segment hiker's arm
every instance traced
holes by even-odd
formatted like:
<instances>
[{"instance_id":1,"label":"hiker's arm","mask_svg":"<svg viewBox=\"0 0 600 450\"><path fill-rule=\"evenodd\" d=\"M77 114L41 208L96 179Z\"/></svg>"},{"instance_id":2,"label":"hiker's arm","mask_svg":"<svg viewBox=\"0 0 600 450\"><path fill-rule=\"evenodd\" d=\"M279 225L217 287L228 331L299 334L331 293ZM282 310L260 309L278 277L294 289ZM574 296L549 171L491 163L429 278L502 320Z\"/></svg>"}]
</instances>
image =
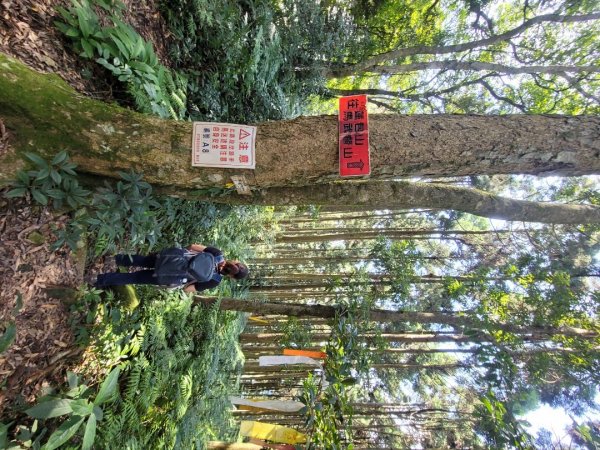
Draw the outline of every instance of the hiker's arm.
<instances>
[{"instance_id":1,"label":"hiker's arm","mask_svg":"<svg viewBox=\"0 0 600 450\"><path fill-rule=\"evenodd\" d=\"M203 252L205 250L206 246L198 244L192 244L187 247L188 250L199 252Z\"/></svg>"}]
</instances>

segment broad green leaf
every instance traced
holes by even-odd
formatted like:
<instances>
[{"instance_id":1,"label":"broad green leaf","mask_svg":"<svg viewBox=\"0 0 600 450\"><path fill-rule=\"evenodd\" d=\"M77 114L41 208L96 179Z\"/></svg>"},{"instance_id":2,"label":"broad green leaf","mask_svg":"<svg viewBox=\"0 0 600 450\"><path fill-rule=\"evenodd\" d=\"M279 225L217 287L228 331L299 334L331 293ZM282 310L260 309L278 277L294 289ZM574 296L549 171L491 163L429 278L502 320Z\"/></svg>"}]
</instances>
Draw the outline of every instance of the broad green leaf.
<instances>
[{"instance_id":1,"label":"broad green leaf","mask_svg":"<svg viewBox=\"0 0 600 450\"><path fill-rule=\"evenodd\" d=\"M88 40L84 39L80 41L83 48L85 56L89 58L93 58L94 54L94 49L92 45Z\"/></svg>"},{"instance_id":2,"label":"broad green leaf","mask_svg":"<svg viewBox=\"0 0 600 450\"><path fill-rule=\"evenodd\" d=\"M67 371L67 378L69 386L72 389L77 388L79 382L79 378L77 374L73 372L69 371Z\"/></svg>"},{"instance_id":3,"label":"broad green leaf","mask_svg":"<svg viewBox=\"0 0 600 450\"><path fill-rule=\"evenodd\" d=\"M59 189L50 189L46 191L46 194L50 197L54 199L64 199L65 197L65 193Z\"/></svg>"},{"instance_id":4,"label":"broad green leaf","mask_svg":"<svg viewBox=\"0 0 600 450\"><path fill-rule=\"evenodd\" d=\"M25 152L25 156L35 164L40 167L47 167L47 162L40 156L34 153L29 152Z\"/></svg>"},{"instance_id":5,"label":"broad green leaf","mask_svg":"<svg viewBox=\"0 0 600 450\"><path fill-rule=\"evenodd\" d=\"M25 187L20 187L11 190L6 193L5 196L7 198L15 198L24 196L27 192L29 190Z\"/></svg>"},{"instance_id":6,"label":"broad green leaf","mask_svg":"<svg viewBox=\"0 0 600 450\"><path fill-rule=\"evenodd\" d=\"M55 21L54 24L62 33L67 34L67 32L73 29L68 25L64 23L57 21ZM58 6L57 9L58 11Z\"/></svg>"},{"instance_id":7,"label":"broad green leaf","mask_svg":"<svg viewBox=\"0 0 600 450\"><path fill-rule=\"evenodd\" d=\"M6 448L8 444L8 430L12 424L14 422L12 422L8 424L0 423L0 448Z\"/></svg>"},{"instance_id":8,"label":"broad green leaf","mask_svg":"<svg viewBox=\"0 0 600 450\"><path fill-rule=\"evenodd\" d=\"M123 55L125 60L128 60L130 57L128 50L125 45L118 36L110 36L114 43L118 48L121 54L122 55ZM115 63L116 65L120 65L120 60L119 63Z\"/></svg>"},{"instance_id":9,"label":"broad green leaf","mask_svg":"<svg viewBox=\"0 0 600 450\"><path fill-rule=\"evenodd\" d=\"M16 437L18 441L22 441L27 448L31 445L31 441L32 433L27 427L23 426L18 426L19 431Z\"/></svg>"},{"instance_id":10,"label":"broad green leaf","mask_svg":"<svg viewBox=\"0 0 600 450\"><path fill-rule=\"evenodd\" d=\"M14 322L10 322L6 328L4 333L0 338L0 353L4 352L11 345L14 340L16 336L16 326Z\"/></svg>"},{"instance_id":11,"label":"broad green leaf","mask_svg":"<svg viewBox=\"0 0 600 450\"><path fill-rule=\"evenodd\" d=\"M85 38L88 38L89 36L92 32L93 31L89 25L88 18L84 12L83 10L80 10L78 15L79 27L82 33Z\"/></svg>"},{"instance_id":12,"label":"broad green leaf","mask_svg":"<svg viewBox=\"0 0 600 450\"><path fill-rule=\"evenodd\" d=\"M61 168L63 172L64 172L70 175L75 176L77 175L75 171L72 169L76 167L75 165L68 164L70 165L65 165Z\"/></svg>"},{"instance_id":13,"label":"broad green leaf","mask_svg":"<svg viewBox=\"0 0 600 450\"><path fill-rule=\"evenodd\" d=\"M17 171L17 180L22 184L25 186L28 186L30 182L30 178L27 172L23 171L19 171L18 173Z\"/></svg>"},{"instance_id":14,"label":"broad green leaf","mask_svg":"<svg viewBox=\"0 0 600 450\"><path fill-rule=\"evenodd\" d=\"M94 401L94 405L99 405L105 402L111 398L115 391L117 386L120 369L116 366L109 374L102 384L98 393Z\"/></svg>"},{"instance_id":15,"label":"broad green leaf","mask_svg":"<svg viewBox=\"0 0 600 450\"><path fill-rule=\"evenodd\" d=\"M131 67L147 73L153 73L154 69L145 63L137 61L131 61L130 63Z\"/></svg>"},{"instance_id":16,"label":"broad green leaf","mask_svg":"<svg viewBox=\"0 0 600 450\"><path fill-rule=\"evenodd\" d=\"M51 162L52 165L59 165L67 160L68 156L67 152L63 149L62 151L55 155Z\"/></svg>"},{"instance_id":17,"label":"broad green leaf","mask_svg":"<svg viewBox=\"0 0 600 450\"><path fill-rule=\"evenodd\" d=\"M67 36L72 37L79 37L80 35L80 33L78 29L70 27L67 27L64 32Z\"/></svg>"},{"instance_id":18,"label":"broad green leaf","mask_svg":"<svg viewBox=\"0 0 600 450\"><path fill-rule=\"evenodd\" d=\"M98 406L94 406L93 409L93 413L96 417L97 421L101 421L103 418L103 410Z\"/></svg>"},{"instance_id":19,"label":"broad green leaf","mask_svg":"<svg viewBox=\"0 0 600 450\"><path fill-rule=\"evenodd\" d=\"M66 199L68 204L73 208L77 208L78 205L76 200L73 197L69 196Z\"/></svg>"},{"instance_id":20,"label":"broad green leaf","mask_svg":"<svg viewBox=\"0 0 600 450\"><path fill-rule=\"evenodd\" d=\"M96 432L96 416L93 414L91 414L88 419L85 429L82 445L82 450L87 450L91 449L95 438Z\"/></svg>"},{"instance_id":21,"label":"broad green leaf","mask_svg":"<svg viewBox=\"0 0 600 450\"><path fill-rule=\"evenodd\" d=\"M84 399L78 399L72 401L71 406L74 415L81 416L86 416L92 413L93 408L93 404L88 401Z\"/></svg>"},{"instance_id":22,"label":"broad green leaf","mask_svg":"<svg viewBox=\"0 0 600 450\"><path fill-rule=\"evenodd\" d=\"M36 178L36 180L45 180L50 174L50 169L49 167L45 167L38 171Z\"/></svg>"},{"instance_id":23,"label":"broad green leaf","mask_svg":"<svg viewBox=\"0 0 600 450\"><path fill-rule=\"evenodd\" d=\"M56 184L60 184L62 178L60 174L55 170L51 170L50 173L50 175L52 179Z\"/></svg>"},{"instance_id":24,"label":"broad green leaf","mask_svg":"<svg viewBox=\"0 0 600 450\"><path fill-rule=\"evenodd\" d=\"M40 403L26 410L25 413L32 417L42 419L46 419L72 413L73 411L70 405L73 400L65 399L54 399L56 400L51 400Z\"/></svg>"},{"instance_id":25,"label":"broad green leaf","mask_svg":"<svg viewBox=\"0 0 600 450\"><path fill-rule=\"evenodd\" d=\"M47 205L48 201L48 198L38 190L32 188L31 192L34 199L39 203L43 205Z\"/></svg>"},{"instance_id":26,"label":"broad green leaf","mask_svg":"<svg viewBox=\"0 0 600 450\"><path fill-rule=\"evenodd\" d=\"M113 66L109 63L108 63L107 59L103 57L96 59L96 62L104 66L111 65L109 66Z\"/></svg>"},{"instance_id":27,"label":"broad green leaf","mask_svg":"<svg viewBox=\"0 0 600 450\"><path fill-rule=\"evenodd\" d=\"M72 416L61 425L50 437L48 441L42 448L44 450L53 450L59 447L68 441L77 431L83 422L85 418L77 416Z\"/></svg>"}]
</instances>

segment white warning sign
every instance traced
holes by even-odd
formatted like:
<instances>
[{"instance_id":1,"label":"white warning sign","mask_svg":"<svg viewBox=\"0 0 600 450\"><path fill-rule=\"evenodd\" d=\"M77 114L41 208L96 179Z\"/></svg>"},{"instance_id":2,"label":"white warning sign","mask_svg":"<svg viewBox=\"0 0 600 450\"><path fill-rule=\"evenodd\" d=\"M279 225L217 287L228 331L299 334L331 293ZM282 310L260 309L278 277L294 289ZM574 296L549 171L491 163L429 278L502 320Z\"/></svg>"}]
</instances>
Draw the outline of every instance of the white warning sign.
<instances>
[{"instance_id":1,"label":"white warning sign","mask_svg":"<svg viewBox=\"0 0 600 450\"><path fill-rule=\"evenodd\" d=\"M244 125L222 123L202 122L193 122L192 166L205 167L236 168L255 169L255 151L256 127Z\"/></svg>"}]
</instances>

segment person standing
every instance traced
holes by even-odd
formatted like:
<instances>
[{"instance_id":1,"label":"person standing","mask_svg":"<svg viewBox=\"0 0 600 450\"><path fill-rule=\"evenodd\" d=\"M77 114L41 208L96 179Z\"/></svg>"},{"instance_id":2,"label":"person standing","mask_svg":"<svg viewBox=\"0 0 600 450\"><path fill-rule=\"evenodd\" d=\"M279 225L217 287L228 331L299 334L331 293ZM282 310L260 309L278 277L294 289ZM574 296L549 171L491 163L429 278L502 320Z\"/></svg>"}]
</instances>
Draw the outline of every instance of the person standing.
<instances>
[{"instance_id":1,"label":"person standing","mask_svg":"<svg viewBox=\"0 0 600 450\"><path fill-rule=\"evenodd\" d=\"M183 287L184 292L198 292L217 287L224 276L238 280L248 277L249 271L246 265L236 260L226 260L221 250L215 247L192 244L185 249L171 248L165 249L160 252L147 255L137 255L119 254L114 257L117 266L128 267L139 267L144 269L128 273L112 272L99 274L93 285L98 288L113 286L133 284L141 284L171 287Z\"/></svg>"}]
</instances>

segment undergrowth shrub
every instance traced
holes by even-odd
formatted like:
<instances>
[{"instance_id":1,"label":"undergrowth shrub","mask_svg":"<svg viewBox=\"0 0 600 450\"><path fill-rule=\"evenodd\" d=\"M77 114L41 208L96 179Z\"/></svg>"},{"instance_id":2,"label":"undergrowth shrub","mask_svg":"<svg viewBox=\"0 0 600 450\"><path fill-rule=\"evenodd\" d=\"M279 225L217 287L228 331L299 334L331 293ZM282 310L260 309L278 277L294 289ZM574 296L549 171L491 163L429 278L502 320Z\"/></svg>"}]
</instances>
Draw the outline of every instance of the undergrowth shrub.
<instances>
[{"instance_id":1,"label":"undergrowth shrub","mask_svg":"<svg viewBox=\"0 0 600 450\"><path fill-rule=\"evenodd\" d=\"M33 165L33 169L19 171L11 183L11 189L4 194L7 198L27 198L42 206L51 206L56 210L71 214L71 219L65 228L54 230L57 238L53 245L54 250L67 244L72 250L76 248L83 234L89 234L94 256L117 251L132 251L137 248L149 249L155 244L160 233L160 224L155 220L156 212L161 206L153 196L151 186L142 180L142 174L118 172L122 180L112 184L107 181L93 192L80 186L76 171L76 164L72 163L66 151L61 151L49 162L37 154L28 152L24 155Z\"/></svg>"},{"instance_id":2,"label":"undergrowth shrub","mask_svg":"<svg viewBox=\"0 0 600 450\"><path fill-rule=\"evenodd\" d=\"M121 390L115 401L104 406L105 421L98 429L97 441L100 448L106 448L124 436L123 448L139 449L204 448L208 440L236 441L238 425L231 415L229 396L239 394L238 380L245 360L237 339L246 322L244 314L219 311L218 304L208 309L194 305L191 297L178 290L162 290L147 286L135 286L142 304L132 312L112 298L78 304L86 312L92 303L96 305L91 328L84 333L89 340L88 354L82 372L93 374L105 371L107 363L124 365L120 381ZM251 253L248 243L269 238L269 224L273 219L273 208L246 206L242 208L170 198L156 199L160 204L155 220L163 226L156 247L195 242L216 245L229 257L248 257ZM247 283L225 279L217 288L216 296L244 298L248 295Z\"/></svg>"},{"instance_id":3,"label":"undergrowth shrub","mask_svg":"<svg viewBox=\"0 0 600 450\"><path fill-rule=\"evenodd\" d=\"M76 177L76 165L69 161L68 153L61 151L49 162L34 153L26 152L25 156L35 167L31 170L21 170L17 172L16 178L12 183L12 189L5 194L6 198L28 197L42 205L48 205L50 198L54 208L59 209L64 207L77 208L87 204L90 191L80 187Z\"/></svg>"},{"instance_id":4,"label":"undergrowth shrub","mask_svg":"<svg viewBox=\"0 0 600 450\"><path fill-rule=\"evenodd\" d=\"M156 219L161 205L153 196L151 186L142 180L142 175L133 172L127 173L119 172L122 180L112 184L105 182L105 186L96 189L91 204L89 216L85 220L89 231L95 238L95 254L114 253L119 251L130 252L141 249L148 249L153 247L161 233L160 224Z\"/></svg>"},{"instance_id":5,"label":"undergrowth shrub","mask_svg":"<svg viewBox=\"0 0 600 450\"><path fill-rule=\"evenodd\" d=\"M115 448L132 449L158 449L188 448L204 449L208 440L235 440L238 426L231 415L230 395L239 394L238 380L245 360L237 338L245 326L245 316L232 312L220 312L218 304L208 308L193 305L191 297L179 291L167 291L146 287L139 290L145 302L133 312L126 309L111 295L102 296L99 290L84 290L79 301L72 306L72 316L82 315L86 318L78 326L78 344L87 346L84 360L75 369L91 382L83 385L74 373L67 373L68 387L58 391L52 389L35 405L23 412L37 420L0 423L0 448L41 448L52 450L56 448L111 449ZM221 287L222 295L237 295L225 284Z\"/></svg>"},{"instance_id":6,"label":"undergrowth shrub","mask_svg":"<svg viewBox=\"0 0 600 450\"><path fill-rule=\"evenodd\" d=\"M174 37L172 56L174 64L189 76L188 109L193 120L220 120L248 122L289 118L300 114L309 95L320 92L325 82L321 72L325 66L341 59L354 31L350 19L338 8L329 8L319 3L300 0L285 0L281 2L266 0L243 1L229 0L218 2L207 0L161 0L163 14Z\"/></svg>"},{"instance_id":7,"label":"undergrowth shrub","mask_svg":"<svg viewBox=\"0 0 600 450\"><path fill-rule=\"evenodd\" d=\"M246 258L250 256L250 247L255 241L273 242L275 230L271 225L274 220L272 207L246 206L235 207L175 198L154 196L151 186L143 180L142 175L134 172L116 172L122 180L110 182L105 180L104 185L92 191L82 188L77 178L76 165L70 161L68 154L62 151L49 162L37 154L27 152L26 157L34 165L34 169L19 171L9 190L4 194L6 198L29 197L42 206L48 206L51 199L53 208L71 214L72 219L65 228L55 230L57 239L53 245L55 249L65 245L75 249L83 235L87 235L87 244L92 249L91 256L95 257L110 253L145 253L158 248L173 246L186 246L192 243L202 243L215 245L229 249L227 256L231 258Z\"/></svg>"},{"instance_id":8,"label":"undergrowth shrub","mask_svg":"<svg viewBox=\"0 0 600 450\"><path fill-rule=\"evenodd\" d=\"M92 356L87 359L84 371L91 373L103 371L106 363L120 363L123 367L120 383L121 389L115 400L104 407L104 419L96 438L99 448L110 448L111 444L126 436L123 448L203 448L205 440L227 438L235 439L236 427L230 415L228 396L237 391L235 379L243 364L243 357L237 341L245 321L240 314L220 312L217 305L207 310L201 307L192 307L192 299L178 291L165 291L146 287L138 290L144 299L142 307L130 314L115 304L101 305L89 348Z\"/></svg>"},{"instance_id":9,"label":"undergrowth shrub","mask_svg":"<svg viewBox=\"0 0 600 450\"><path fill-rule=\"evenodd\" d=\"M161 206L157 211L157 219L161 224L161 236L155 248L159 248L176 245L185 247L191 243L199 243L215 245L222 249L227 249L226 258L244 259L253 256L252 248L257 242L268 243L274 242L276 229L273 225L274 221L274 208L259 206L235 206L182 199L166 197L158 200Z\"/></svg>"},{"instance_id":10,"label":"undergrowth shrub","mask_svg":"<svg viewBox=\"0 0 600 450\"><path fill-rule=\"evenodd\" d=\"M123 21L121 11L123 4L117 1L110 2L95 0L73 0L70 8L57 7L64 22L56 22L56 26L72 41L75 49L82 57L94 60L107 69L120 82L125 84L128 92L134 100L138 111L159 116L163 118L182 119L186 118L186 78L178 72L172 71L159 62L151 43L146 41L130 26ZM110 26L103 26L95 9L96 5L104 10L111 24Z\"/></svg>"}]
</instances>

